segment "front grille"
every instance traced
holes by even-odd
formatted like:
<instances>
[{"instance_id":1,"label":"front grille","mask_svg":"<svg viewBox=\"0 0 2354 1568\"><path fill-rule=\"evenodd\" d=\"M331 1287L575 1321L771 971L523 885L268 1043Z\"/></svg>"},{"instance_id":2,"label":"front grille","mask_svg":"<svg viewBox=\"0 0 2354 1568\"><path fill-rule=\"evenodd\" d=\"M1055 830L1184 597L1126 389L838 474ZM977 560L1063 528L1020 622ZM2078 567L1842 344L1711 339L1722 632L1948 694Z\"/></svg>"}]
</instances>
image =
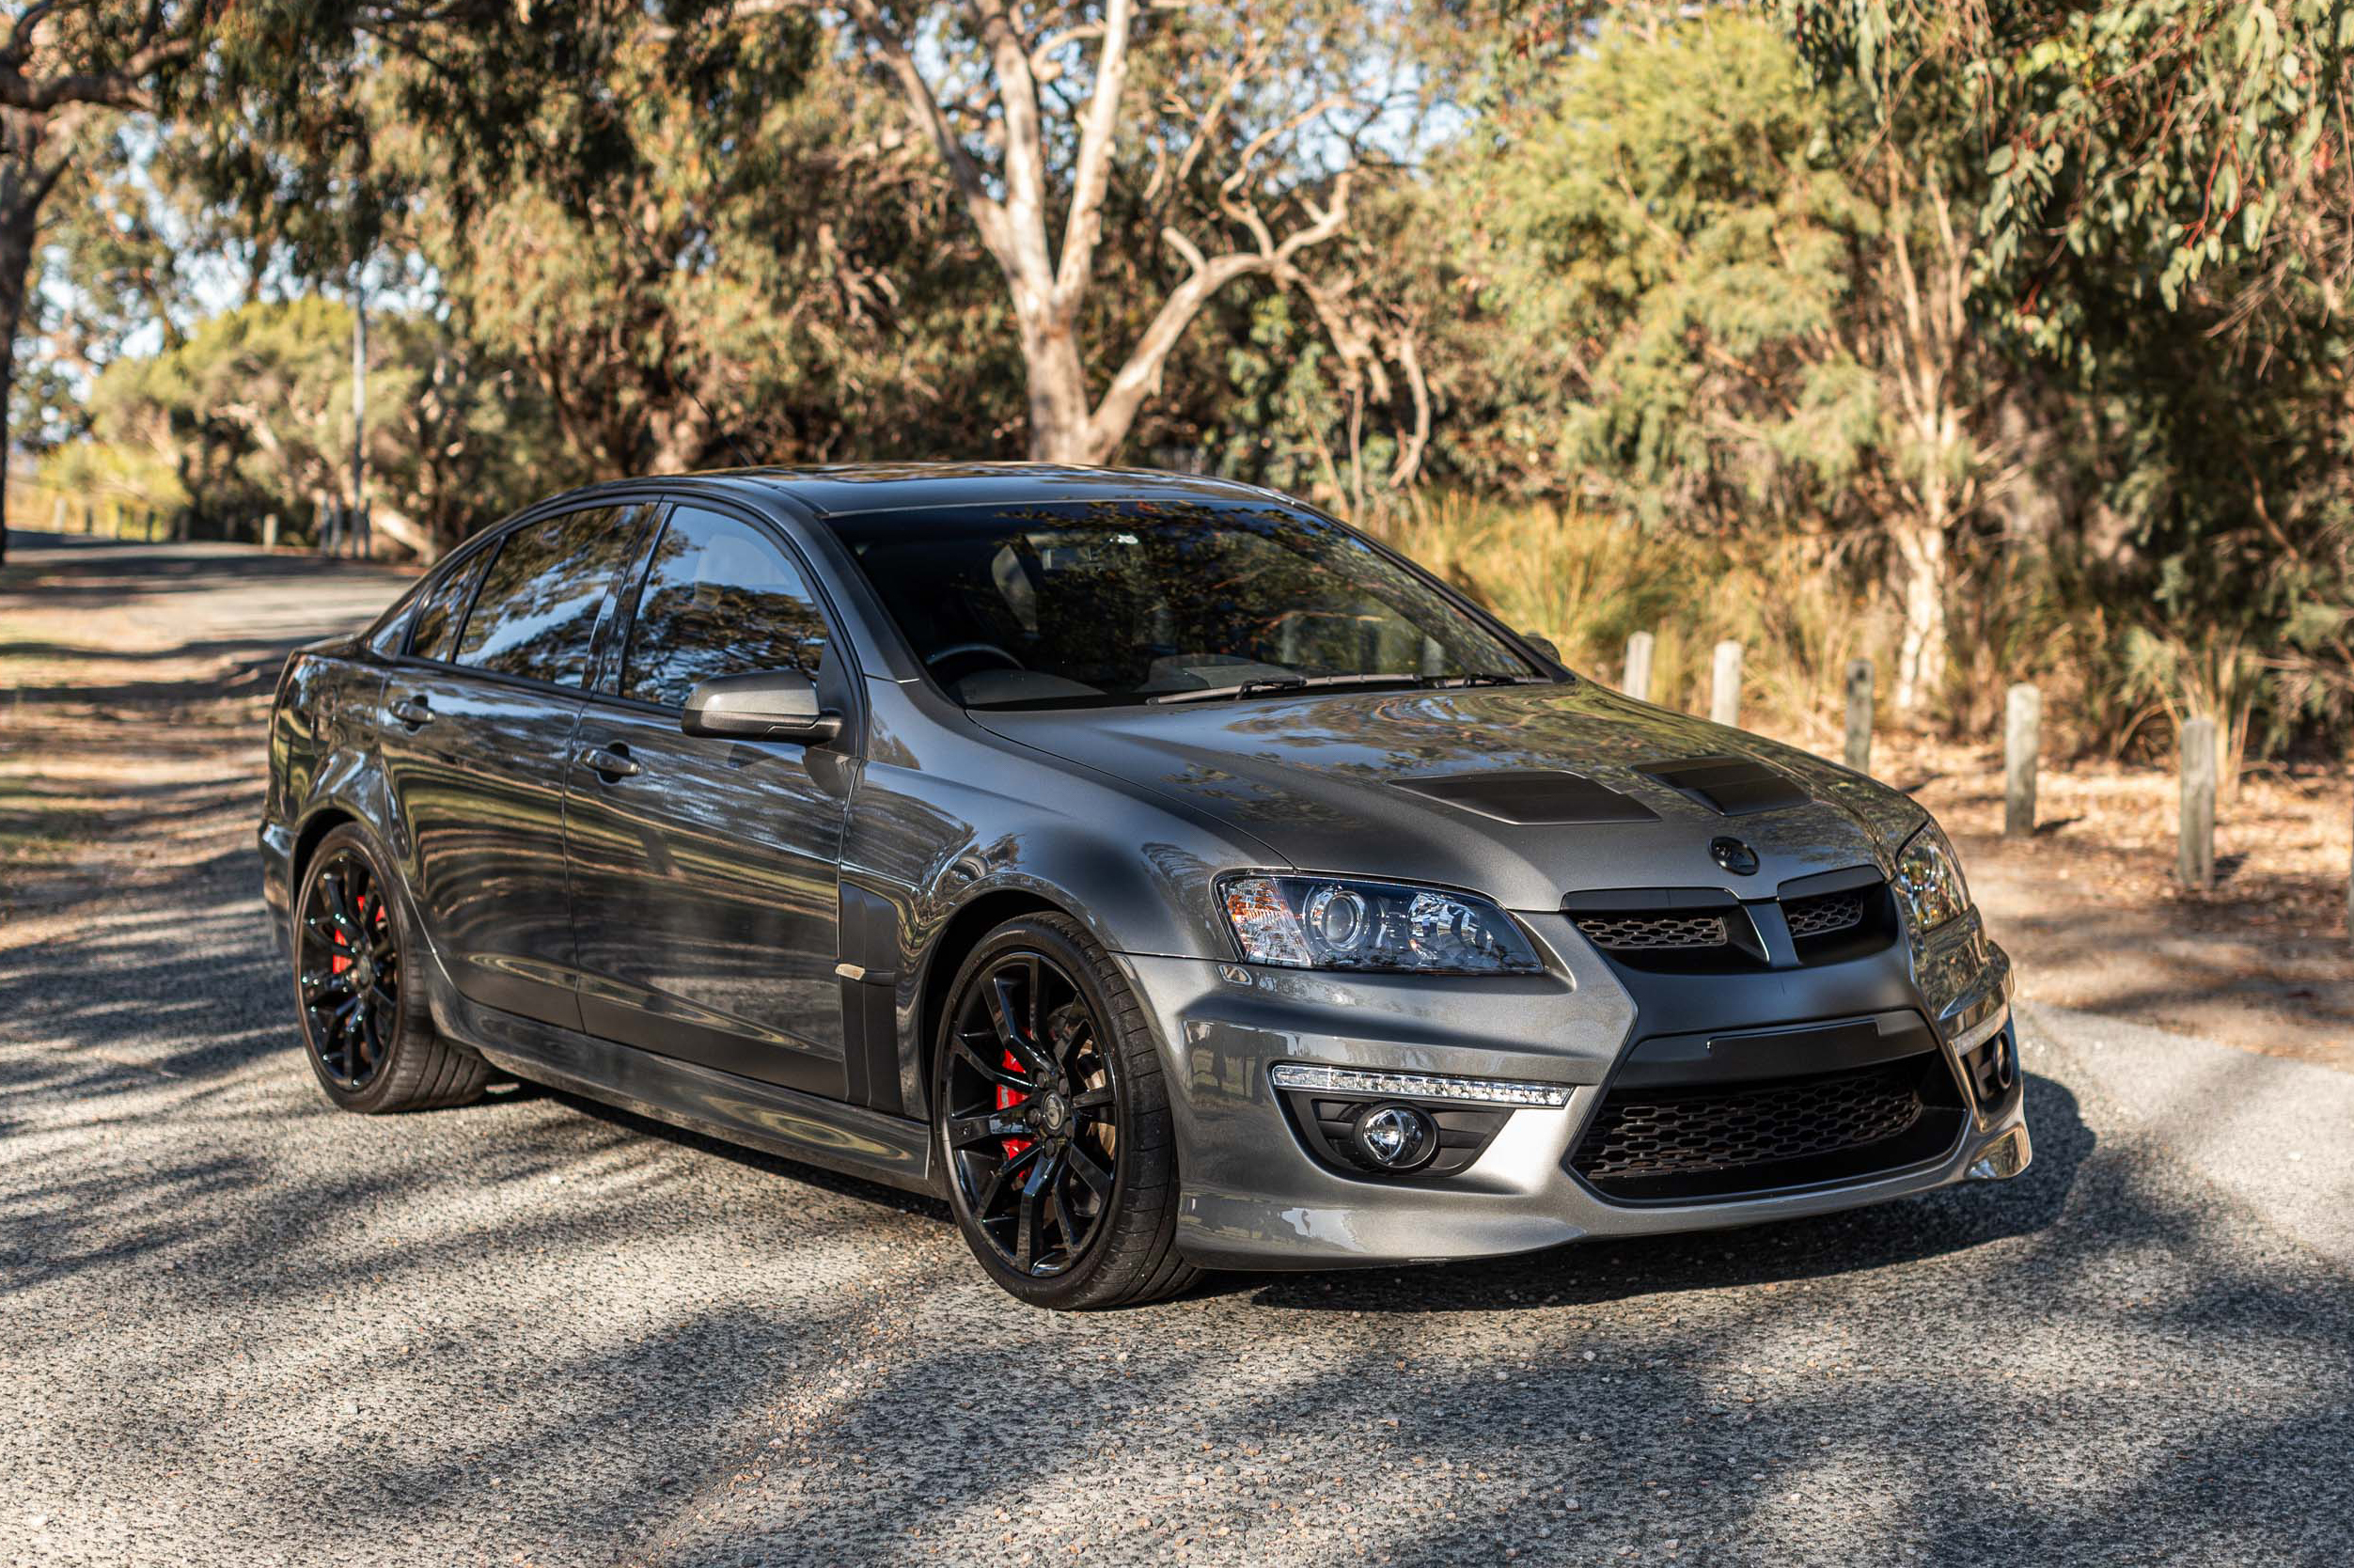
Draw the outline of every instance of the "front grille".
<instances>
[{"instance_id":1,"label":"front grille","mask_svg":"<svg viewBox=\"0 0 2354 1568\"><path fill-rule=\"evenodd\" d=\"M1725 917L1714 914L1694 916L1657 915L1593 916L1576 920L1580 933L1600 949L1624 951L1708 949L1725 947L1730 939Z\"/></svg>"},{"instance_id":2,"label":"front grille","mask_svg":"<svg viewBox=\"0 0 2354 1568\"><path fill-rule=\"evenodd\" d=\"M1571 1159L1572 1168L1605 1196L1632 1199L1708 1198L1846 1178L1914 1163L1942 1151L1956 1130L1950 1083L1941 1087L1934 1053L1869 1067L1800 1077L1709 1087L1614 1090L1606 1097Z\"/></svg>"},{"instance_id":3,"label":"front grille","mask_svg":"<svg viewBox=\"0 0 2354 1568\"><path fill-rule=\"evenodd\" d=\"M1831 934L1861 925L1867 910L1863 889L1853 889L1786 901L1782 911L1794 940Z\"/></svg>"}]
</instances>

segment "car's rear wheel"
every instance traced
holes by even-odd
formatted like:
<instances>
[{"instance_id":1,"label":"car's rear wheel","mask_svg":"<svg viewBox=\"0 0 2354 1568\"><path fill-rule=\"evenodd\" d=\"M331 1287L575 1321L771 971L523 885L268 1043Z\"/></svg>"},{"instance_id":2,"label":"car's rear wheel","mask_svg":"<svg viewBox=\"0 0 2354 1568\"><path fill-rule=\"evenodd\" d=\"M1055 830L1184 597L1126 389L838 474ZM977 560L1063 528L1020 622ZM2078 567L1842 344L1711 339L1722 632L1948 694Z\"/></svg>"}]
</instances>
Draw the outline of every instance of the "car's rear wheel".
<instances>
[{"instance_id":1,"label":"car's rear wheel","mask_svg":"<svg viewBox=\"0 0 2354 1568\"><path fill-rule=\"evenodd\" d=\"M932 1100L936 1152L949 1175L951 1208L978 1260L1007 1291L1036 1306L1070 1309L1137 1304L1181 1292L1199 1277L1174 1248L1177 1185L1171 1119L1158 1057L1136 996L1107 954L1075 920L1044 913L1015 920L993 931L962 964L944 1011Z\"/></svg>"},{"instance_id":2,"label":"car's rear wheel","mask_svg":"<svg viewBox=\"0 0 2354 1568\"><path fill-rule=\"evenodd\" d=\"M483 1060L441 1040L433 1031L422 979L410 976L408 957L415 949L404 902L388 881L372 844L359 828L347 823L329 832L306 864L294 927L294 983L308 1060L331 1100L343 1109L370 1114L464 1104L480 1096L492 1074Z\"/></svg>"}]
</instances>

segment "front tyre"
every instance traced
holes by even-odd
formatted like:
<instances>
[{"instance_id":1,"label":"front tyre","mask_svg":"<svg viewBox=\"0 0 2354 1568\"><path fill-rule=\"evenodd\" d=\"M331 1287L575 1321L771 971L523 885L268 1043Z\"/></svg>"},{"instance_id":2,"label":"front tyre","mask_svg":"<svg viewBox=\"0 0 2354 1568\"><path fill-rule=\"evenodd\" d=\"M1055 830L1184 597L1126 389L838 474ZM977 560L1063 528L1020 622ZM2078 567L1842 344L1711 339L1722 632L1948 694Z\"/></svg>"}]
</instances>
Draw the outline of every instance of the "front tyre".
<instances>
[{"instance_id":1,"label":"front tyre","mask_svg":"<svg viewBox=\"0 0 2354 1568\"><path fill-rule=\"evenodd\" d=\"M1034 1306L1075 1309L1138 1304L1182 1292L1200 1277L1174 1249L1177 1186L1171 1119L1157 1053L1132 989L1101 946L1067 917L1044 913L1000 925L965 959L951 990L936 1047L932 1112L936 1153L948 1174L951 1207L975 1257L1005 1290Z\"/></svg>"},{"instance_id":2,"label":"front tyre","mask_svg":"<svg viewBox=\"0 0 2354 1568\"><path fill-rule=\"evenodd\" d=\"M330 1099L343 1110L373 1114L461 1105L480 1097L491 1072L481 1058L441 1041L432 1027L423 978L408 974L410 955L416 950L404 903L384 871L378 853L358 827L345 823L327 834L307 862L294 917L294 987L307 1058Z\"/></svg>"}]
</instances>

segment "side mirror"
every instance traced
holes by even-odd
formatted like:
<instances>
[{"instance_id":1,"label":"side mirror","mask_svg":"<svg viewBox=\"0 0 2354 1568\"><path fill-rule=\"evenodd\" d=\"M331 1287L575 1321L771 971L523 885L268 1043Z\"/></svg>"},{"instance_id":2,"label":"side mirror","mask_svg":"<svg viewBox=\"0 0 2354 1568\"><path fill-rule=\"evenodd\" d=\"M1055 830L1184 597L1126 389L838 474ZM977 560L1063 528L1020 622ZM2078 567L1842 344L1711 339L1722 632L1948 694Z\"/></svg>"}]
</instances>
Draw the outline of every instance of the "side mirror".
<instances>
[{"instance_id":1,"label":"side mirror","mask_svg":"<svg viewBox=\"0 0 2354 1568\"><path fill-rule=\"evenodd\" d=\"M1534 647L1558 665L1561 660L1559 649L1550 639L1535 632L1524 630L1519 634L1525 642Z\"/></svg>"},{"instance_id":2,"label":"side mirror","mask_svg":"<svg viewBox=\"0 0 2354 1568\"><path fill-rule=\"evenodd\" d=\"M798 669L777 669L711 678L695 686L683 712L681 727L686 734L752 740L781 740L813 744L832 740L843 727L840 713L821 710L813 677Z\"/></svg>"}]
</instances>

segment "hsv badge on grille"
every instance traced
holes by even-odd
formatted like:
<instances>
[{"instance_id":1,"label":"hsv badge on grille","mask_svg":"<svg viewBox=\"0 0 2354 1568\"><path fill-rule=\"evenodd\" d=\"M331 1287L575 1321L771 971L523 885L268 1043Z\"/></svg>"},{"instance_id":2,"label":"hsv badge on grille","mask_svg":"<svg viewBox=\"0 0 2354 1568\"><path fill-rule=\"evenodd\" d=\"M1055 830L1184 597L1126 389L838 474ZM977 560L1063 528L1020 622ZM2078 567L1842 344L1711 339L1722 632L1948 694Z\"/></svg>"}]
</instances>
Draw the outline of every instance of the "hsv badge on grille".
<instances>
[{"instance_id":1,"label":"hsv badge on grille","mask_svg":"<svg viewBox=\"0 0 2354 1568\"><path fill-rule=\"evenodd\" d=\"M1754 850L1735 838L1718 837L1711 840L1709 847L1712 857L1721 869L1737 875L1749 875L1758 871L1760 861Z\"/></svg>"}]
</instances>

